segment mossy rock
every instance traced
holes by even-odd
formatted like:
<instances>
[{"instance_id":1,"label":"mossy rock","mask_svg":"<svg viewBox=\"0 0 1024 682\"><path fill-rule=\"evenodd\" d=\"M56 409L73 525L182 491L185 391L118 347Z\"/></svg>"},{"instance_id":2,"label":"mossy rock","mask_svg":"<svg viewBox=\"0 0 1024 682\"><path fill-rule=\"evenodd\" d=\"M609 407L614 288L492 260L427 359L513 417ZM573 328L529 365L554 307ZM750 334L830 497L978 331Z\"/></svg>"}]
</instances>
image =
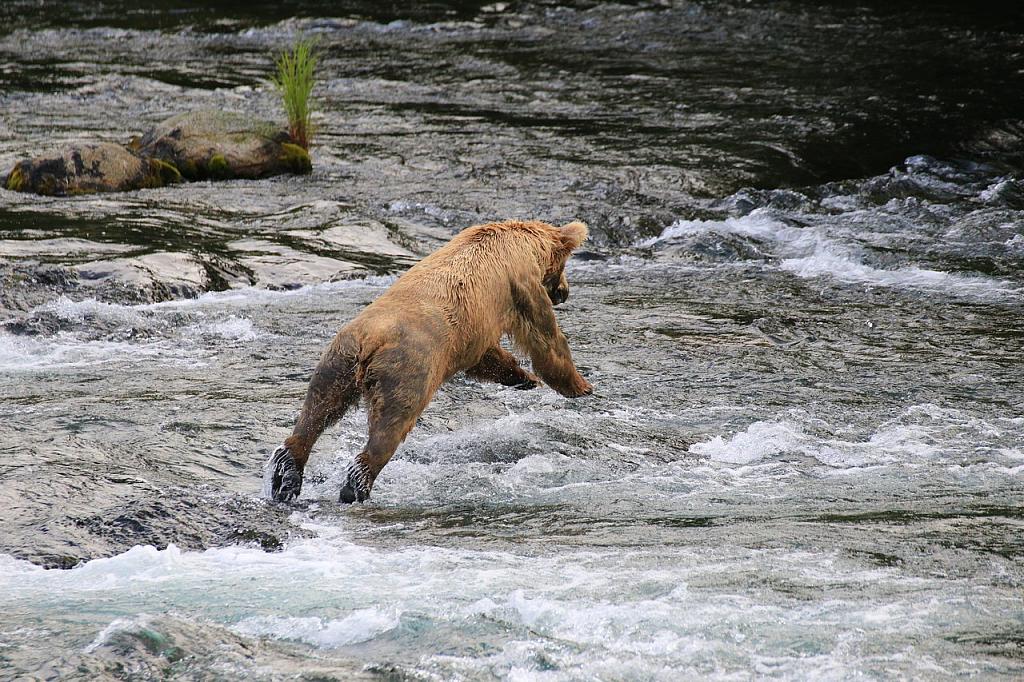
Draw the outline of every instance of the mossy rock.
<instances>
[{"instance_id":1,"label":"mossy rock","mask_svg":"<svg viewBox=\"0 0 1024 682\"><path fill-rule=\"evenodd\" d=\"M143 158L128 148L112 143L84 143L69 146L35 158L17 163L6 178L4 185L7 190L57 196L136 190L142 188L159 187L182 180L175 166L157 160Z\"/></svg>"},{"instance_id":2,"label":"mossy rock","mask_svg":"<svg viewBox=\"0 0 1024 682\"><path fill-rule=\"evenodd\" d=\"M140 154L169 163L179 170L184 177L191 180L243 178L259 178L288 173L306 174L312 170L309 154L296 144L287 130L272 123L236 113L213 110L201 110L174 116L157 125L138 140L137 147Z\"/></svg>"},{"instance_id":3,"label":"mossy rock","mask_svg":"<svg viewBox=\"0 0 1024 682\"><path fill-rule=\"evenodd\" d=\"M288 143L281 143L282 152L278 160L281 164L295 174L306 174L310 173L312 169L310 157L306 149L296 144Z\"/></svg>"}]
</instances>

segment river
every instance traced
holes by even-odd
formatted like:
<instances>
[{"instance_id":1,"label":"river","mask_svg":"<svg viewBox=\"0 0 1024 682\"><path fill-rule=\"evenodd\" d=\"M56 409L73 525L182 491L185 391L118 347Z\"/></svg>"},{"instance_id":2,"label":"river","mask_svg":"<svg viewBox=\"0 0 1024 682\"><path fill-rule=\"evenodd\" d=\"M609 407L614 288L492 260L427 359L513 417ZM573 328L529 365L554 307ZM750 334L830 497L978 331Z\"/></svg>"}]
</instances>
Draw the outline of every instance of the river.
<instances>
[{"instance_id":1,"label":"river","mask_svg":"<svg viewBox=\"0 0 1024 682\"><path fill-rule=\"evenodd\" d=\"M301 35L317 37L321 58L312 176L186 185L118 194L56 198L0 193L0 679L390 679L413 680L944 679L1019 679L1024 673L1024 93L1024 11L921 2L423 3L229 3L76 1L54 5L15 0L0 7L0 169L71 139L124 141L180 110L219 106L278 120L283 115L268 81L274 55ZM298 502L279 506L261 499L263 461L290 431L313 365L336 329L387 288L400 272L465 226L506 217L588 221L593 237L566 267L573 293L556 313L594 396L568 401L546 388L523 392L458 377L442 389L374 486L372 503L347 507L336 502L346 465L365 440L365 411L354 411L320 440Z\"/></svg>"}]
</instances>

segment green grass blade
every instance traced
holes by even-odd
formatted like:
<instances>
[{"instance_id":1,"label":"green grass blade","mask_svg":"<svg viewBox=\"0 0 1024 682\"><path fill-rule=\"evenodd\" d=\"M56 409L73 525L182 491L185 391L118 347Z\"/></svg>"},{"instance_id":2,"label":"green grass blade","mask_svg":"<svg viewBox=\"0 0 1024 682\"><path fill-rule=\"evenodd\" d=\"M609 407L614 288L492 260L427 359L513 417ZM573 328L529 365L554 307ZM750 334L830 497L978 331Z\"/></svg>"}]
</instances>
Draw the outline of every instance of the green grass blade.
<instances>
[{"instance_id":1,"label":"green grass blade","mask_svg":"<svg viewBox=\"0 0 1024 682\"><path fill-rule=\"evenodd\" d=\"M298 145L307 150L313 131L311 121L311 95L315 80L315 70L319 58L315 52L315 39L299 39L290 52L284 51L276 60L277 73L272 82L282 97L288 121L289 131Z\"/></svg>"}]
</instances>

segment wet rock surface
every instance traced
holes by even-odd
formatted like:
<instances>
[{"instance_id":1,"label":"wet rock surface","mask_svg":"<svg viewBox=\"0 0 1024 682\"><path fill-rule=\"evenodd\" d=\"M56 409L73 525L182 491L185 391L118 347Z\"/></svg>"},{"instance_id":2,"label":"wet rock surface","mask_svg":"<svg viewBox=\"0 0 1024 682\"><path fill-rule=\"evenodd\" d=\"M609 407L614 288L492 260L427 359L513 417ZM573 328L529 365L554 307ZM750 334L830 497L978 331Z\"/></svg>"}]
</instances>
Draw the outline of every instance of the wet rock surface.
<instances>
[{"instance_id":1,"label":"wet rock surface","mask_svg":"<svg viewBox=\"0 0 1024 682\"><path fill-rule=\"evenodd\" d=\"M305 649L295 644L265 642L258 643L227 628L211 624L200 624L175 616L143 617L120 620L100 634L83 650L61 659L54 660L51 653L40 651L33 655L36 660L32 666L39 679L74 679L91 680L126 679L191 680L201 677L245 678L255 680L276 680L284 678L277 671L302 670L287 677L298 680L386 680L388 670L365 670L362 662L332 655L322 656L311 662Z\"/></svg>"},{"instance_id":2,"label":"wet rock surface","mask_svg":"<svg viewBox=\"0 0 1024 682\"><path fill-rule=\"evenodd\" d=\"M0 261L0 302L7 314L19 310L24 310L40 305L58 296L76 292L79 287L78 274L69 268L50 264L43 265L33 261L21 262L8 262Z\"/></svg>"},{"instance_id":3,"label":"wet rock surface","mask_svg":"<svg viewBox=\"0 0 1024 682\"><path fill-rule=\"evenodd\" d=\"M195 491L177 487L159 488L146 481L126 479L108 479L104 485L93 486L83 480L77 485L65 480L53 480L47 485L73 490L79 502L90 509L92 513L69 515L57 510L50 516L20 515L17 527L8 527L12 533L37 535L40 539L31 549L0 540L0 551L45 567L67 569L94 558L115 555L134 545L148 545L163 549L172 544L182 549L200 550L208 547L236 544L257 546L269 552L281 549L286 541L311 535L288 522L282 510L248 496L228 495L214 489ZM17 491L26 489L31 482L9 475L0 487L0 497L15 510L28 511L19 505ZM144 497L136 497L147 489Z\"/></svg>"},{"instance_id":4,"label":"wet rock surface","mask_svg":"<svg viewBox=\"0 0 1024 682\"><path fill-rule=\"evenodd\" d=\"M253 179L288 173L308 174L312 168L308 153L296 144L287 131L275 124L238 113L216 110L203 110L180 114L165 120L143 135L135 145L141 155L170 164L189 180L224 179L240 178Z\"/></svg>"},{"instance_id":5,"label":"wet rock surface","mask_svg":"<svg viewBox=\"0 0 1024 682\"><path fill-rule=\"evenodd\" d=\"M156 160L141 156L122 146L110 143L81 143L32 159L17 163L6 178L5 186L7 190L54 196L130 191L145 188L153 188L180 182L182 178L176 169Z\"/></svg>"},{"instance_id":6,"label":"wet rock surface","mask_svg":"<svg viewBox=\"0 0 1024 682\"><path fill-rule=\"evenodd\" d=\"M137 297L142 300L164 300L186 297L194 297L208 288L205 270L188 254L156 252L137 257L87 262L75 266L80 281L86 286L98 289L117 287L138 292Z\"/></svg>"}]
</instances>

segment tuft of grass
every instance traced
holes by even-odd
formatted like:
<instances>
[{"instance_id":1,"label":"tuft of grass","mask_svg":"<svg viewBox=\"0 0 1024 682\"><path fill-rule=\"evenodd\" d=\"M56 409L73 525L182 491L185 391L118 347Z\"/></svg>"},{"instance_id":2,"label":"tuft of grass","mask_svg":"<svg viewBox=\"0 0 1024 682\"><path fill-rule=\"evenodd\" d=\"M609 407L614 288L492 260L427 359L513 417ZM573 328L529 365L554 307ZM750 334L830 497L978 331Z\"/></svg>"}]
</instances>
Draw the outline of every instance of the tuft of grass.
<instances>
[{"instance_id":1,"label":"tuft of grass","mask_svg":"<svg viewBox=\"0 0 1024 682\"><path fill-rule=\"evenodd\" d=\"M318 59L315 49L316 40L303 38L298 40L290 51L284 52L276 59L277 75L271 79L276 89L281 94L288 119L289 131L296 143L304 149L308 149L312 133L310 96L315 82L314 74Z\"/></svg>"}]
</instances>

